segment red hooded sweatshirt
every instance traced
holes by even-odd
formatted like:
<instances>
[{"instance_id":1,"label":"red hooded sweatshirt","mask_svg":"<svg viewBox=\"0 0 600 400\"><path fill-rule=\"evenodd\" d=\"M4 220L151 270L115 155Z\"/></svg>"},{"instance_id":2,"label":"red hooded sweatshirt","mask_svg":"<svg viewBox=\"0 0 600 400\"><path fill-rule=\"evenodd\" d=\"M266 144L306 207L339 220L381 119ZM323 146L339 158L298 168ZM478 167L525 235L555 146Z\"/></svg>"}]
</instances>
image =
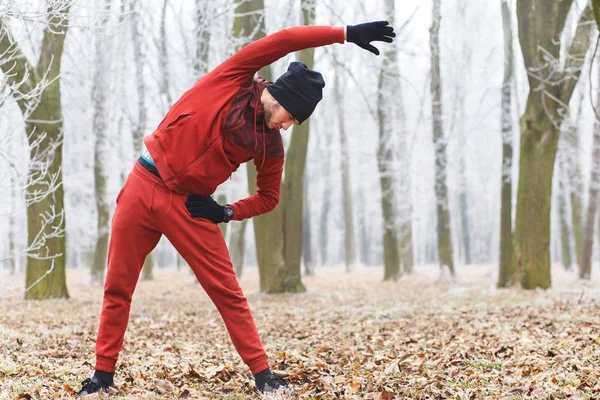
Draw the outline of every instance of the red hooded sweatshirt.
<instances>
[{"instance_id":1,"label":"red hooded sweatshirt","mask_svg":"<svg viewBox=\"0 0 600 400\"><path fill-rule=\"evenodd\" d=\"M257 168L257 193L231 205L234 210L234 220L240 220L271 211L278 204L285 152L279 130L267 128L263 118L263 111L260 99L262 91L269 83L253 76L259 69L294 51L337 43L344 43L344 31L342 27L317 26L306 26L285 29L249 44L202 78L176 102L153 133L143 140L165 184L176 193L187 194L212 195L218 186L229 178L241 163L253 160Z\"/></svg>"}]
</instances>

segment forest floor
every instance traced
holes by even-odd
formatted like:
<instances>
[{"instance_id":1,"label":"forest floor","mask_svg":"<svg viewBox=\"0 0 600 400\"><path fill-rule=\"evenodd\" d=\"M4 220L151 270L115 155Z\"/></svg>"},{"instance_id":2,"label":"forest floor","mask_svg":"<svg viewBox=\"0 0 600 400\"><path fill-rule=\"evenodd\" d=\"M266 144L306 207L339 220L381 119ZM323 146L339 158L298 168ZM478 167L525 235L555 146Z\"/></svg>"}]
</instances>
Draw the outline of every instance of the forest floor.
<instances>
[{"instance_id":1,"label":"forest floor","mask_svg":"<svg viewBox=\"0 0 600 400\"><path fill-rule=\"evenodd\" d=\"M495 290L496 269L488 266L460 267L455 281L440 280L437 267L419 267L414 275L392 282L381 282L382 269L362 267L348 274L341 268L323 268L304 280L309 292L302 294L260 295L256 270L247 270L241 280L274 371L283 375L303 399L410 399L433 398L478 399L556 398L599 399L600 395L600 279L581 283L574 274L553 268L553 288L545 291ZM140 282L134 297L130 322L115 379L117 389L108 398L139 399L257 399L247 370L230 343L219 314L188 270L165 269L156 271L154 282ZM82 380L91 376L94 360L94 346L103 290L89 285L86 270L68 270L68 284L71 300L23 301L21 295L10 296L9 284L22 282L24 277L0 275L0 390L0 399L54 399L73 398Z\"/></svg>"}]
</instances>

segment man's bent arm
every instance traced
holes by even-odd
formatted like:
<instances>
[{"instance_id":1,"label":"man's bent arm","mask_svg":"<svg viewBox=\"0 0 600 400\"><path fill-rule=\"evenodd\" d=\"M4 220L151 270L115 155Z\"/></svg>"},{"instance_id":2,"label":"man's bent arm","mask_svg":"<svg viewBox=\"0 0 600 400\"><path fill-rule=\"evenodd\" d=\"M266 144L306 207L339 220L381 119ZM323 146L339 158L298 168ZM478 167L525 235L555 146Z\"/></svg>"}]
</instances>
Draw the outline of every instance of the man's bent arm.
<instances>
[{"instance_id":1,"label":"man's bent arm","mask_svg":"<svg viewBox=\"0 0 600 400\"><path fill-rule=\"evenodd\" d=\"M281 179L283 171L284 159L279 157L275 158L267 158L268 162L262 167L262 157L257 157L254 162L257 167L257 189L256 193L231 205L234 211L233 220L242 220L246 218L250 218L273 210L277 206L280 196Z\"/></svg>"}]
</instances>

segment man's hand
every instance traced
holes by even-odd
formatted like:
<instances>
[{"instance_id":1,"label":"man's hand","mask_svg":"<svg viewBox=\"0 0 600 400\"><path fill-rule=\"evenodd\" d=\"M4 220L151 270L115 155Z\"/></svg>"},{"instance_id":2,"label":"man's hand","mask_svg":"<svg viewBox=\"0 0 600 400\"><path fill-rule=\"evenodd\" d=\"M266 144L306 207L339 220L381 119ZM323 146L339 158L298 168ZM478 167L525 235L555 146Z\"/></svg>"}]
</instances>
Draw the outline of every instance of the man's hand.
<instances>
[{"instance_id":1,"label":"man's hand","mask_svg":"<svg viewBox=\"0 0 600 400\"><path fill-rule=\"evenodd\" d=\"M355 25L347 25L347 41L355 43L360 47L371 52L376 55L380 54L377 48L370 44L373 41L380 41L390 43L392 43L395 36L393 27L386 21L379 21L375 22L372 22Z\"/></svg>"},{"instance_id":2,"label":"man's hand","mask_svg":"<svg viewBox=\"0 0 600 400\"><path fill-rule=\"evenodd\" d=\"M220 223L225 221L225 207L220 205L210 196L190 195L185 204L187 209L192 217L193 218L203 218L208 219L216 223Z\"/></svg>"}]
</instances>

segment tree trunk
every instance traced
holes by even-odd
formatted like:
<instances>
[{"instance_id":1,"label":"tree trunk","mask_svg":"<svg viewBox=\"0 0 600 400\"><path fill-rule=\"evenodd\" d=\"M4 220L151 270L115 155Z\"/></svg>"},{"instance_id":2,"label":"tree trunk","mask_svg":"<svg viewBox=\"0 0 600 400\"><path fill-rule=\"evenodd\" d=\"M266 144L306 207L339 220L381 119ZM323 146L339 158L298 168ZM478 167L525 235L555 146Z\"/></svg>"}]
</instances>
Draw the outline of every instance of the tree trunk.
<instances>
[{"instance_id":1,"label":"tree trunk","mask_svg":"<svg viewBox=\"0 0 600 400\"><path fill-rule=\"evenodd\" d=\"M248 220L246 219L242 221L232 221L230 240L229 248L232 262L236 275L239 280L242 277L244 264L245 252L245 231Z\"/></svg>"},{"instance_id":2,"label":"tree trunk","mask_svg":"<svg viewBox=\"0 0 600 400\"><path fill-rule=\"evenodd\" d=\"M368 233L367 215L365 210L366 206L366 202L364 194L362 190L359 190L357 198L358 220L358 234L360 245L360 256L361 264L366 265L370 265L371 259L370 255L371 251L371 237Z\"/></svg>"},{"instance_id":3,"label":"tree trunk","mask_svg":"<svg viewBox=\"0 0 600 400\"><path fill-rule=\"evenodd\" d=\"M61 103L60 74L61 59L68 26L69 3L64 3L59 11L53 4L48 6L48 25L44 31L38 63L35 69L23 54L2 17L0 17L0 54L5 54L11 61L0 64L9 84L19 86L20 93L32 93L34 89L43 88L41 94L34 99L24 96L15 97L26 122L25 127L29 143L30 159L25 200L27 205L28 239L25 299L69 298L66 282L66 241L64 199L64 189L62 185L62 167L63 119ZM46 79L46 83L41 81L42 77Z\"/></svg>"},{"instance_id":4,"label":"tree trunk","mask_svg":"<svg viewBox=\"0 0 600 400\"><path fill-rule=\"evenodd\" d=\"M326 135L324 139L326 144L321 150L321 165L324 182L323 203L320 211L319 238L319 243L318 245L321 265L327 265L329 261L328 259L329 241L329 216L332 209L331 204L331 196L332 166L331 158L325 154L325 149L331 148L332 144L332 140L331 135Z\"/></svg>"},{"instance_id":5,"label":"tree trunk","mask_svg":"<svg viewBox=\"0 0 600 400\"><path fill-rule=\"evenodd\" d=\"M378 89L379 94L378 98L379 108L378 114L379 130L378 165L380 178L383 225L384 280L396 280L401 276L400 265L400 258L398 246L398 239L395 209L395 200L392 176L392 151L389 142L393 121L391 121L384 104L389 103L381 93L386 88L385 81L385 72L383 68L380 73Z\"/></svg>"},{"instance_id":6,"label":"tree trunk","mask_svg":"<svg viewBox=\"0 0 600 400\"><path fill-rule=\"evenodd\" d=\"M208 72L208 67L209 45L211 37L211 33L209 27L211 15L210 10L207 10L207 6L209 6L212 2L201 0L195 0L196 24L196 55L193 66L197 79L198 79Z\"/></svg>"},{"instance_id":7,"label":"tree trunk","mask_svg":"<svg viewBox=\"0 0 600 400\"><path fill-rule=\"evenodd\" d=\"M459 166L457 173L457 179L458 203L459 209L458 213L459 225L457 240L459 243L458 249L459 255L458 259L462 261L466 265L470 265L472 261L471 241L469 217L468 195L467 170L465 161L466 155L466 151L461 151L455 156ZM465 135L466 128L465 95L464 85L462 81L457 79L453 85L456 98L454 100L454 110L449 131L450 137L455 135L460 144L468 142ZM472 58L470 44L466 38L471 36L462 34L461 43L456 43L456 47L461 46L462 50L459 57L463 60L461 66L460 73L464 76L469 76L471 72L469 68L472 64ZM458 17L464 21L467 17L467 4L468 0L459 0L456 8L458 12ZM456 125L457 129L453 129Z\"/></svg>"},{"instance_id":8,"label":"tree trunk","mask_svg":"<svg viewBox=\"0 0 600 400\"><path fill-rule=\"evenodd\" d=\"M591 0L591 3L593 7L593 10L594 18L599 29L600 29L600 0Z\"/></svg>"},{"instance_id":9,"label":"tree trunk","mask_svg":"<svg viewBox=\"0 0 600 400\"><path fill-rule=\"evenodd\" d=\"M172 97L170 93L170 84L169 79L170 75L169 70L169 60L167 46L166 19L166 13L168 0L163 0L160 24L160 32L159 65L161 73L160 80L160 93L163 100L163 109L167 110L173 105Z\"/></svg>"},{"instance_id":10,"label":"tree trunk","mask_svg":"<svg viewBox=\"0 0 600 400\"><path fill-rule=\"evenodd\" d=\"M274 276L266 292L273 293L291 292L295 293L307 291L301 280L301 262L303 239L303 222L304 183L305 169L310 127L310 118L301 125L294 126L290 145L287 152L285 166L285 176L281 192L282 203L279 207L283 212L283 218L281 228L283 235L283 264L275 264L271 265ZM315 5L313 0L301 0L300 4L304 25L314 25L315 17ZM299 51L299 61L312 68L314 63L314 49L310 48Z\"/></svg>"},{"instance_id":11,"label":"tree trunk","mask_svg":"<svg viewBox=\"0 0 600 400\"><path fill-rule=\"evenodd\" d=\"M573 233L575 244L575 261L579 267L583 261L584 243L584 231L582 211L583 207L582 192L583 194L583 185L575 180L574 185L571 191L571 218ZM580 169L579 165L573 168ZM581 174L579 174L579 180L581 180Z\"/></svg>"},{"instance_id":12,"label":"tree trunk","mask_svg":"<svg viewBox=\"0 0 600 400\"><path fill-rule=\"evenodd\" d=\"M314 271L314 259L312 249L312 235L310 217L310 207L308 197L308 180L305 180L304 197L303 229L303 244L302 255L304 266L304 271L305 275L312 275Z\"/></svg>"},{"instance_id":13,"label":"tree trunk","mask_svg":"<svg viewBox=\"0 0 600 400\"><path fill-rule=\"evenodd\" d=\"M432 61L432 76L431 83L432 105L433 131L436 164L435 173L436 182L435 187L437 206L437 221L438 249L440 268L448 267L451 275L455 276L453 260L450 226L450 219L448 207L447 180L447 159L446 148L447 140L444 135L443 129L442 96L442 91L440 67L440 56L439 33L441 18L441 0L434 0L433 13L433 20L430 32L431 36L430 44Z\"/></svg>"},{"instance_id":14,"label":"tree trunk","mask_svg":"<svg viewBox=\"0 0 600 400\"><path fill-rule=\"evenodd\" d=\"M95 37L95 56L92 94L93 114L92 122L95 141L94 148L94 183L97 214L97 235L93 262L91 268L91 279L93 284L103 286L107 258L109 235L109 211L106 192L106 180L107 176L104 167L106 163L107 129L106 89L108 82L106 75L108 68L108 62L111 58L107 51L111 47L107 41L106 32L102 31ZM111 0L106 0L102 12L101 29L105 30L110 14Z\"/></svg>"},{"instance_id":15,"label":"tree trunk","mask_svg":"<svg viewBox=\"0 0 600 400\"><path fill-rule=\"evenodd\" d=\"M17 257L15 241L17 225L16 220L15 214L17 209L17 187L18 181L16 177L11 172L11 177L10 181L11 185L10 194L11 198L10 202L11 206L9 217L9 251L10 275L14 275L17 270Z\"/></svg>"},{"instance_id":16,"label":"tree trunk","mask_svg":"<svg viewBox=\"0 0 600 400\"><path fill-rule=\"evenodd\" d=\"M398 165L398 170L395 174L397 181L398 199L396 203L398 222L398 244L400 259L400 267L403 274L412 274L414 265L413 246L411 189L412 185L410 173L411 160L410 141L410 137L408 133L405 129L405 115L402 94L402 88L399 71L400 67L396 58L396 70L398 75L398 79L396 79L397 89L396 88L397 98L395 102L399 118L397 125L402 131L396 136L399 138L399 148L396 156L396 160L395 164Z\"/></svg>"},{"instance_id":17,"label":"tree trunk","mask_svg":"<svg viewBox=\"0 0 600 400\"><path fill-rule=\"evenodd\" d=\"M517 201L514 258L515 267L520 274L521 285L525 288L548 288L551 284L549 252L551 191L552 187L552 167L556 150L556 143L559 133L545 116L545 112L541 104L536 105L530 104L521 120L521 143L519 188ZM536 141L534 137L545 136L544 141Z\"/></svg>"},{"instance_id":18,"label":"tree trunk","mask_svg":"<svg viewBox=\"0 0 600 400\"><path fill-rule=\"evenodd\" d=\"M334 94L337 107L337 113L340 136L341 164L340 166L342 187L342 196L344 215L344 250L346 271L348 272L352 270L356 263L356 246L354 226L353 207L352 191L350 177L349 152L347 141L347 133L345 125L343 88L339 81L342 71L339 67L339 63L336 62L334 72Z\"/></svg>"},{"instance_id":19,"label":"tree trunk","mask_svg":"<svg viewBox=\"0 0 600 400\"><path fill-rule=\"evenodd\" d=\"M562 263L565 270L570 272L571 268L572 258L571 258L569 229L567 221L567 211L566 198L568 195L567 189L564 182L566 175L563 171L565 167L564 163L559 163L559 205L560 231Z\"/></svg>"},{"instance_id":20,"label":"tree trunk","mask_svg":"<svg viewBox=\"0 0 600 400\"><path fill-rule=\"evenodd\" d=\"M217 203L222 205L227 204L226 196L223 192L217 196ZM228 237L227 236L227 230L228 224L226 223L221 223L220 222L219 227L224 238Z\"/></svg>"},{"instance_id":21,"label":"tree trunk","mask_svg":"<svg viewBox=\"0 0 600 400\"><path fill-rule=\"evenodd\" d=\"M397 203L394 178L394 157L395 145L394 138L404 133L398 128L402 121L402 116L397 106L398 86L399 75L398 70L397 53L395 47L391 46L384 49L382 64L378 79L377 98L377 115L379 135L377 158L378 162L379 178L381 189L381 205L383 221L383 253L384 275L383 280L396 280L401 276L398 231ZM395 8L393 0L386 0L384 4L384 13L392 26L394 23Z\"/></svg>"},{"instance_id":22,"label":"tree trunk","mask_svg":"<svg viewBox=\"0 0 600 400\"><path fill-rule=\"evenodd\" d=\"M501 197L500 238L498 287L508 287L515 283L512 279L514 275L512 260L512 171L513 141L511 107L511 90L513 79L513 42L511 15L507 0L501 0L501 7L504 37L504 76L501 97L501 125L503 142L502 147Z\"/></svg>"},{"instance_id":23,"label":"tree trunk","mask_svg":"<svg viewBox=\"0 0 600 400\"><path fill-rule=\"evenodd\" d=\"M525 65L529 72L528 77L530 90L526 110L521 120L520 166L513 257L517 278L524 289L548 288L551 284L550 261L550 210L553 170L561 123L567 113L563 106L568 104L580 74L590 40L592 10L588 5L582 14L575 35L568 50L565 66L561 65L561 47L560 38L572 1L555 2L550 0L542 0L540 4L534 0L518 0L517 9L520 42Z\"/></svg>"},{"instance_id":24,"label":"tree trunk","mask_svg":"<svg viewBox=\"0 0 600 400\"><path fill-rule=\"evenodd\" d=\"M464 261L465 265L469 265L472 263L471 258L471 243L469 227L469 211L467 197L466 180L465 173L466 169L464 161L464 157L461 157L460 163L461 167L459 172L460 188L459 200L460 208L461 235L463 251L464 251Z\"/></svg>"},{"instance_id":25,"label":"tree trunk","mask_svg":"<svg viewBox=\"0 0 600 400\"><path fill-rule=\"evenodd\" d=\"M593 249L596 214L596 210L598 201L598 192L600 184L600 120L596 117L594 129L592 148L592 160L589 191L588 204L586 223L586 228L584 246L583 259L579 269L579 279L591 280L592 255ZM600 91L598 91L596 106L600 105Z\"/></svg>"}]
</instances>

